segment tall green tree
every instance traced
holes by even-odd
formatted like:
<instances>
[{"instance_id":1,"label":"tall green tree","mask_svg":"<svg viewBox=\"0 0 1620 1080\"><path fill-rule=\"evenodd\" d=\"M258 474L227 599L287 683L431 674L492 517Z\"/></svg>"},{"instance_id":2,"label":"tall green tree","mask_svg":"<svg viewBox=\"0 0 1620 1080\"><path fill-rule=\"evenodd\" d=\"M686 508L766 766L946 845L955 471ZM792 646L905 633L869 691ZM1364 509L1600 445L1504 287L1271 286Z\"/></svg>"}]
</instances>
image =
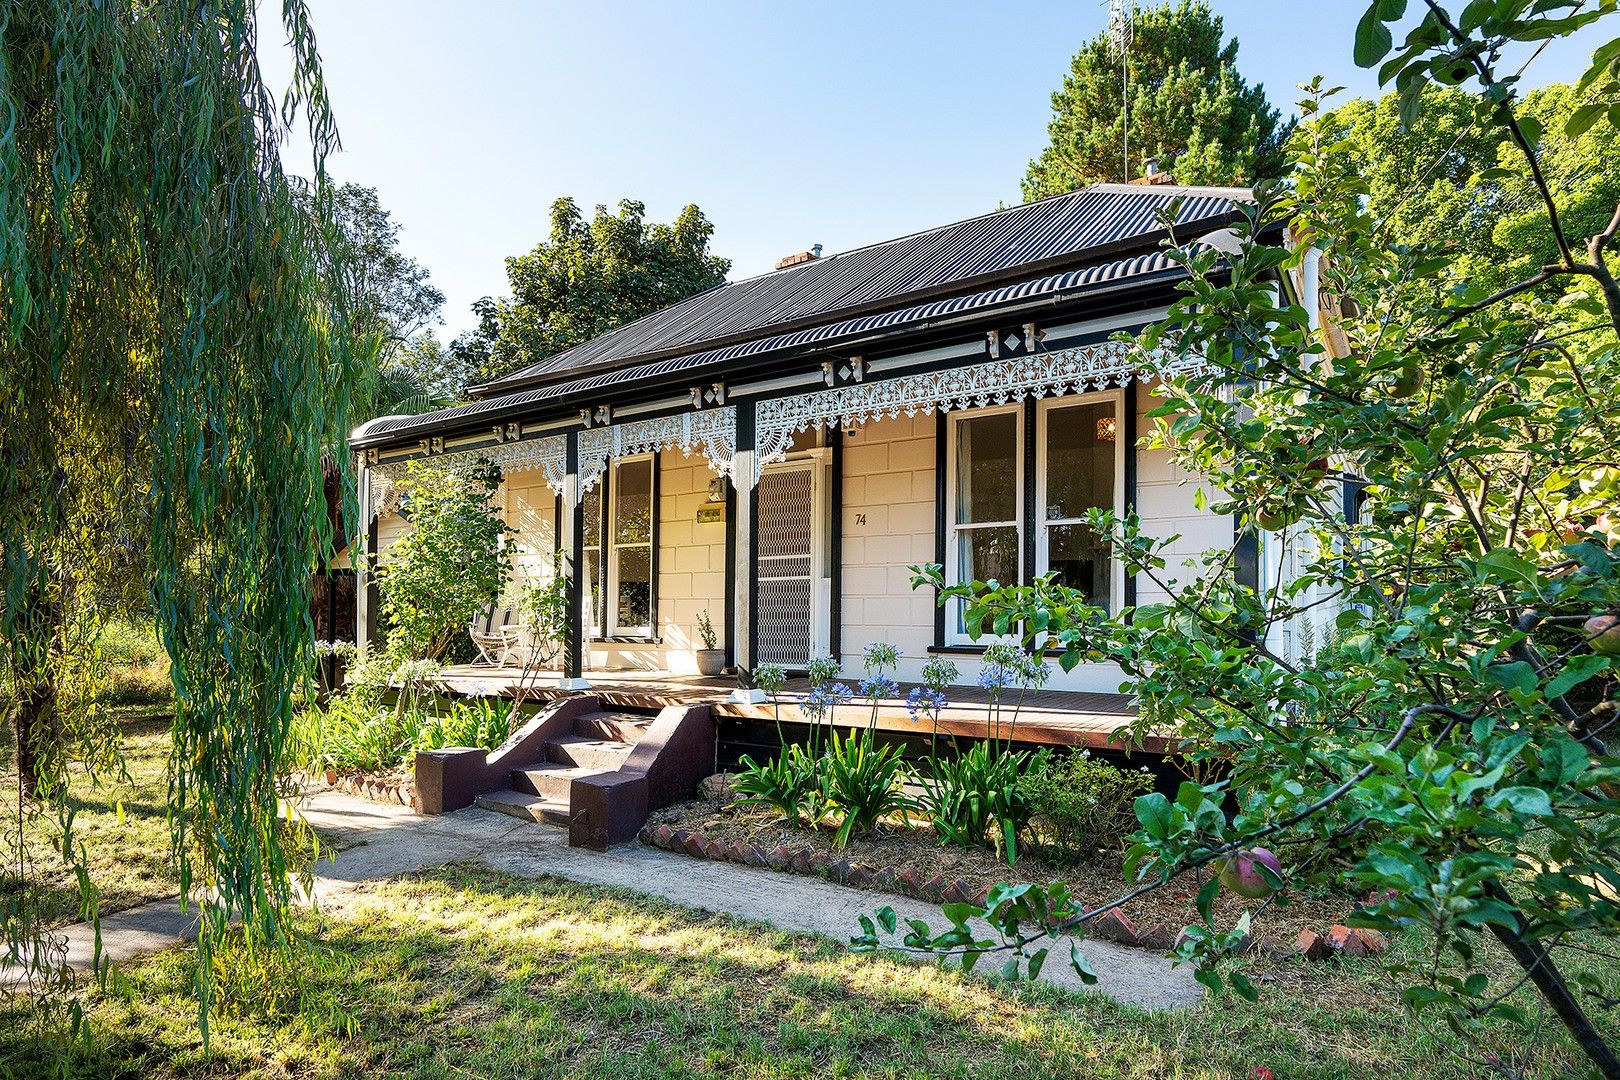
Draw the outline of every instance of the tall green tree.
<instances>
[{"instance_id":1,"label":"tall green tree","mask_svg":"<svg viewBox=\"0 0 1620 1080\"><path fill-rule=\"evenodd\" d=\"M1238 41L1225 39L1223 22L1204 0L1181 0L1178 4L1133 8L1134 33L1126 57L1129 74L1129 168L1123 158L1127 122L1120 59L1106 31L1084 44L1072 59L1071 70L1054 96L1048 145L1029 166L1022 185L1023 197L1030 201L1098 182L1122 182L1142 173L1147 159L1154 158L1181 184L1246 184L1281 172L1286 128L1260 85L1249 85L1236 68Z\"/></svg>"},{"instance_id":2,"label":"tall green tree","mask_svg":"<svg viewBox=\"0 0 1620 1080\"><path fill-rule=\"evenodd\" d=\"M553 202L551 237L527 254L507 259L511 297L494 302L492 320L481 313L481 333L464 339L458 347L466 355L481 356L480 379L495 379L724 282L731 262L708 252L713 226L696 205L687 205L671 224L647 223L642 202L623 199L616 215L600 205L588 222L573 199L564 197Z\"/></svg>"},{"instance_id":3,"label":"tall green tree","mask_svg":"<svg viewBox=\"0 0 1620 1080\"><path fill-rule=\"evenodd\" d=\"M351 362L348 297L332 268L337 240L323 162L338 142L304 2L283 0L279 32L262 28L254 3L17 0L0 7L0 585L5 592L0 634L9 664L19 795L5 802L21 819L0 834L15 838L42 818L71 823L65 780L70 755L98 752L115 734L77 694L82 641L72 618L85 591L118 567L112 519L139 529L142 566L176 689L168 810L184 893L202 905L202 972L234 922L252 949L283 939L296 861L277 813L284 793L277 773L296 695L311 675L308 575L333 544L322 489L321 453L346 431ZM31 897L30 867L17 850L0 859L0 962L19 964L46 981L56 974ZM291 44L293 82L281 101L262 82L255 44L273 32ZM316 179L308 190L284 174L279 154L289 123L306 117Z\"/></svg>"},{"instance_id":4,"label":"tall green tree","mask_svg":"<svg viewBox=\"0 0 1620 1080\"><path fill-rule=\"evenodd\" d=\"M1401 95L1394 91L1375 101L1357 99L1333 111L1324 121L1324 137L1343 141L1346 155L1366 187L1367 209L1382 231L1407 243L1428 245L1451 256L1450 269L1457 280L1499 286L1522 278L1559 258L1556 241L1546 226L1546 212L1532 177L1516 166L1521 154L1505 127L1477 119L1476 96L1460 88L1429 85L1422 92L1418 113L1403 120ZM1561 220L1572 235L1591 236L1602 232L1620 199L1620 134L1608 123L1596 124L1574 135L1565 130L1578 102L1574 87L1555 83L1526 94L1517 111L1539 134L1537 151L1543 173L1558 198Z\"/></svg>"}]
</instances>

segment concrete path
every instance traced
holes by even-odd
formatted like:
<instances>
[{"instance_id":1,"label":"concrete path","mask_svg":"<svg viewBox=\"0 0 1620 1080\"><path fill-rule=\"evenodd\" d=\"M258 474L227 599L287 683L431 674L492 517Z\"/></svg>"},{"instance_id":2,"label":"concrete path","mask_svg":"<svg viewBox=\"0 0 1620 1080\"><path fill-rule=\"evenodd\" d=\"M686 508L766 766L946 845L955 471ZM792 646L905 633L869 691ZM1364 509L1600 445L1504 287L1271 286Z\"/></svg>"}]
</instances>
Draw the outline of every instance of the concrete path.
<instances>
[{"instance_id":1,"label":"concrete path","mask_svg":"<svg viewBox=\"0 0 1620 1080\"><path fill-rule=\"evenodd\" d=\"M936 905L768 870L703 861L630 843L603 853L567 847L564 831L475 808L439 817L420 816L403 807L384 805L328 790L310 792L299 811L341 850L332 862L322 861L315 885L315 899L334 898L362 883L450 862L480 859L493 868L526 877L553 876L586 883L626 888L691 907L847 942L859 930L857 918L888 902L902 918L919 917L942 929L947 925ZM1083 987L1059 948L1040 978L1073 990L1096 990L1124 1003L1155 1009L1186 1007L1203 995L1189 967L1175 968L1161 955L1090 939L1083 947L1100 979L1097 987ZM116 961L194 938L195 913L182 914L171 899L125 911L102 919L103 953ZM82 924L66 928L69 964L88 970L93 948L91 928Z\"/></svg>"}]
</instances>

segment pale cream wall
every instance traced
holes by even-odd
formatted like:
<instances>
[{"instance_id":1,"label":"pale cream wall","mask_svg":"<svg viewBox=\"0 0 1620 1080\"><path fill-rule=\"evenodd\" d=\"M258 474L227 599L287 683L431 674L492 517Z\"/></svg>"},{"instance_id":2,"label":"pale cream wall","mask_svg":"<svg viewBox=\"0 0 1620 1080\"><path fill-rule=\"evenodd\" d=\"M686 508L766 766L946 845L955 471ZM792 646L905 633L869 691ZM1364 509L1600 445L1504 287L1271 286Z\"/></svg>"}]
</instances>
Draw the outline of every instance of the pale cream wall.
<instances>
[{"instance_id":1,"label":"pale cream wall","mask_svg":"<svg viewBox=\"0 0 1620 1080\"><path fill-rule=\"evenodd\" d=\"M1218 490L1176 465L1166 450L1138 449L1137 508L1145 533L1157 537L1178 537L1164 553L1167 565L1160 573L1168 583L1184 586L1198 575L1192 560L1205 550L1230 548L1234 538L1234 521L1230 515L1214 515L1206 506L1222 499ZM1146 437L1156 423L1145 415L1162 403L1147 387L1138 391L1138 434ZM1137 586L1137 604L1161 603L1168 599L1167 591L1139 574ZM1207 501L1205 509L1199 509L1196 500L1201 489Z\"/></svg>"},{"instance_id":2,"label":"pale cream wall","mask_svg":"<svg viewBox=\"0 0 1620 1080\"><path fill-rule=\"evenodd\" d=\"M889 642L902 651L902 678L916 679L933 638L934 602L931 590L911 590L909 564L933 562L935 555L935 418L928 414L867 423L849 435L833 435L843 440L842 583L841 663L848 678L861 676L861 652L871 642Z\"/></svg>"}]
</instances>

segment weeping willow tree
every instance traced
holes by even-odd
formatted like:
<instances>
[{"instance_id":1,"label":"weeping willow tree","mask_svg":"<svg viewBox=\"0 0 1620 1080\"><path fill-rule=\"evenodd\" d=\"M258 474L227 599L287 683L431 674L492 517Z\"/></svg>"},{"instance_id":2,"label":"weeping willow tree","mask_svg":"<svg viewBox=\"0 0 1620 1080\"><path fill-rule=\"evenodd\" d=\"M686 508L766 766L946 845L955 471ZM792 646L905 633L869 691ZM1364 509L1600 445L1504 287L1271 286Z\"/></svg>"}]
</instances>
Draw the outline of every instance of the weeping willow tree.
<instances>
[{"instance_id":1,"label":"weeping willow tree","mask_svg":"<svg viewBox=\"0 0 1620 1080\"><path fill-rule=\"evenodd\" d=\"M282 941L298 860L278 821L278 764L295 697L310 677L309 576L333 544L322 493L321 450L343 437L351 372L344 299L330 269L333 234L325 205L324 159L338 144L304 3L284 0L281 17L294 62L290 88L278 95L261 80L255 5L249 0L0 0L0 467L0 567L18 792L0 895L8 962L48 981L61 970L30 900L21 840L30 818L59 825L63 857L73 859L65 778L69 761L105 758L114 729L95 709L80 645L94 636L95 597L121 576L140 575L170 658L176 697L168 810L183 892L201 905L199 988L206 1009L210 961L234 921L251 949ZM307 185L283 173L279 152L294 122L307 127L316 179Z\"/></svg>"}]
</instances>

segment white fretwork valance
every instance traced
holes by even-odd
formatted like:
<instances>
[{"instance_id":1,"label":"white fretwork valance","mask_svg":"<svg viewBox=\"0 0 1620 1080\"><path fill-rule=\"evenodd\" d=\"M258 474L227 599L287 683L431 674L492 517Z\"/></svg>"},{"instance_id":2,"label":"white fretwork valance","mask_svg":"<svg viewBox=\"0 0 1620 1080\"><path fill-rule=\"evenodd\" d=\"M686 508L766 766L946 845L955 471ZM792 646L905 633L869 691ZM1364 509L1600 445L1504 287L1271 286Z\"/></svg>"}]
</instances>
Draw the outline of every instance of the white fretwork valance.
<instances>
[{"instance_id":1,"label":"white fretwork valance","mask_svg":"<svg viewBox=\"0 0 1620 1080\"><path fill-rule=\"evenodd\" d=\"M736 407L726 406L655 418L629 421L584 430L579 433L579 480L581 492L588 491L599 482L609 461L631 456L678 449L688 456L695 451L702 452L713 471L724 476L731 476L735 449Z\"/></svg>"},{"instance_id":2,"label":"white fretwork valance","mask_svg":"<svg viewBox=\"0 0 1620 1080\"><path fill-rule=\"evenodd\" d=\"M558 495L562 492L566 475L566 436L556 435L532 439L514 440L476 449L447 452L416 459L437 468L450 468L479 465L493 466L504 474L529 469L540 469L549 488ZM400 506L399 482L407 475L409 461L393 461L372 465L367 468L370 510L373 518L396 512Z\"/></svg>"},{"instance_id":3,"label":"white fretwork valance","mask_svg":"<svg viewBox=\"0 0 1620 1080\"><path fill-rule=\"evenodd\" d=\"M1144 360L1140 351L1127 343L1107 341L1094 344L885 379L875 379L810 394L761 400L756 404L754 473L744 481L755 485L762 465L784 459L796 433L836 424L848 427L882 419L1005 404L1029 397L1083 393L1123 386L1138 374L1165 375L1165 362Z\"/></svg>"}]
</instances>

